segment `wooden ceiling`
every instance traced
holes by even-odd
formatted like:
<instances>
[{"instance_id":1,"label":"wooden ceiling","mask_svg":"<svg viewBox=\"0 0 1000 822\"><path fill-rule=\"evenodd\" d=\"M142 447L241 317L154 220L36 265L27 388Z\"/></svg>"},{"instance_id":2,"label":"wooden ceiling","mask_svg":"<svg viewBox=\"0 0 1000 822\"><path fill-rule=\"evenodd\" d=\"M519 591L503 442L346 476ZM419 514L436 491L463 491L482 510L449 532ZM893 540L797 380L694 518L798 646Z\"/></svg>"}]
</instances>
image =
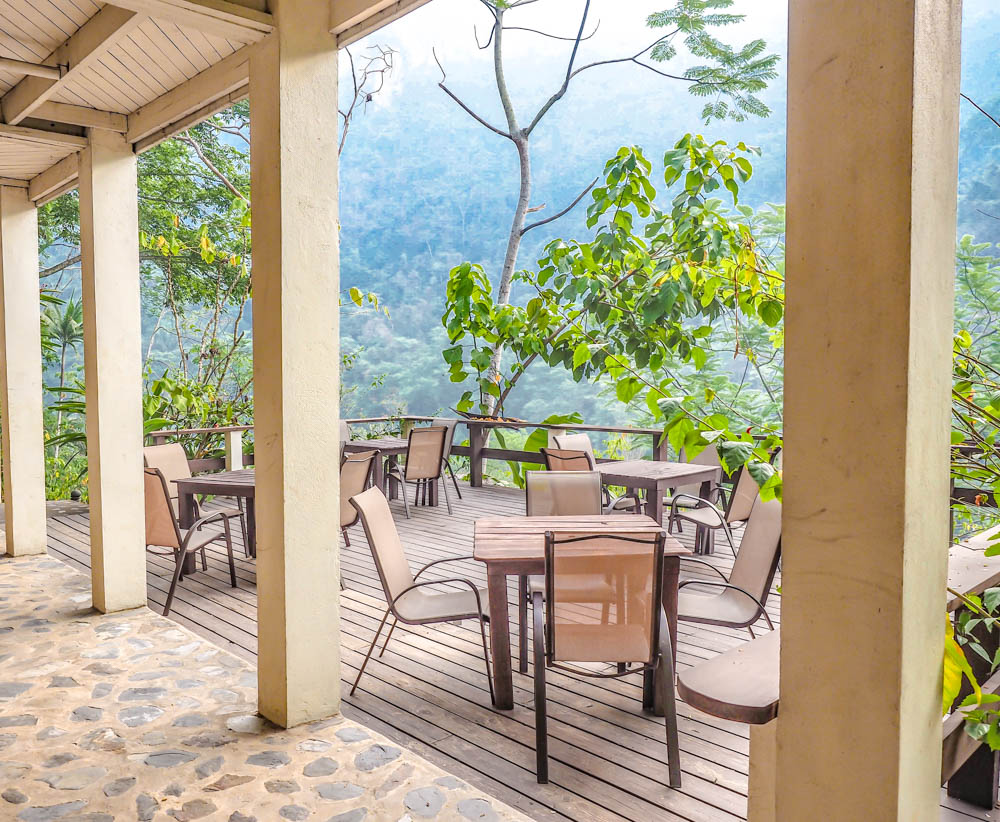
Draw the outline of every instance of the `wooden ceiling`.
<instances>
[{"instance_id":1,"label":"wooden ceiling","mask_svg":"<svg viewBox=\"0 0 1000 822\"><path fill-rule=\"evenodd\" d=\"M95 0L2 0L0 7L0 180L28 185L31 197L39 204L72 186L78 164L70 158L86 145L86 128L110 129L125 134L138 153L248 94L248 51L274 29L274 20L267 10L267 0L115 0L114 5ZM331 0L330 28L342 46L350 43L429 0Z\"/></svg>"}]
</instances>

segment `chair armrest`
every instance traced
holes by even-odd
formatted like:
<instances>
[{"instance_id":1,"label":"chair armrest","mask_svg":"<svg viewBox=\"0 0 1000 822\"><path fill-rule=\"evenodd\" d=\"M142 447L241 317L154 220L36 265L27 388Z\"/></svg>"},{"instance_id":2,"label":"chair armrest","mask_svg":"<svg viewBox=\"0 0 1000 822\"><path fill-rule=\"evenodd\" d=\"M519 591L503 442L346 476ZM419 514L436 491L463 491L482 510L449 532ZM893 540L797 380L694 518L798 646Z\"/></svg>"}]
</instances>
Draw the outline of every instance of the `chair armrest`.
<instances>
[{"instance_id":1,"label":"chair armrest","mask_svg":"<svg viewBox=\"0 0 1000 822\"><path fill-rule=\"evenodd\" d=\"M722 571L711 563L701 559L687 555L683 555L679 557L681 561L685 561L694 562L709 568L715 572L728 584L728 579Z\"/></svg>"},{"instance_id":2,"label":"chair armrest","mask_svg":"<svg viewBox=\"0 0 1000 822\"><path fill-rule=\"evenodd\" d=\"M416 582L399 593L390 603L390 608L398 618L395 612L396 603L406 594L415 589L427 586L449 583L457 583L464 584L470 587L475 597L478 612L481 618L485 618L483 612L481 599L478 587L470 580L466 578L446 578L448 579L430 580L422 582Z\"/></svg>"},{"instance_id":3,"label":"chair armrest","mask_svg":"<svg viewBox=\"0 0 1000 822\"><path fill-rule=\"evenodd\" d=\"M756 597L744 589L732 584L728 582L719 582L712 580L692 580L682 581L678 586L678 593L684 587L688 585L704 585L729 589L737 591L752 600L758 607L761 616L763 616L769 628L774 631L774 626L761 601Z\"/></svg>"},{"instance_id":4,"label":"chair armrest","mask_svg":"<svg viewBox=\"0 0 1000 822\"><path fill-rule=\"evenodd\" d=\"M187 531L181 545L181 550L186 552L187 546L193 535L205 525L214 522L222 522L224 529L224 535L230 539L230 531L229 516L224 512L217 512L207 516L202 517L195 521Z\"/></svg>"},{"instance_id":5,"label":"chair armrest","mask_svg":"<svg viewBox=\"0 0 1000 822\"><path fill-rule=\"evenodd\" d=\"M432 561L426 564L419 569L414 576L414 580L418 579L424 571L434 566L445 563L461 560L471 560L475 558L471 555L462 555L464 556L449 557Z\"/></svg>"},{"instance_id":6,"label":"chair armrest","mask_svg":"<svg viewBox=\"0 0 1000 822\"><path fill-rule=\"evenodd\" d=\"M695 508L711 508L719 517L721 522L725 522L725 515L723 511L707 500L690 494L682 493L672 497L670 513L671 519L677 515L678 503L682 500L690 500L696 503Z\"/></svg>"}]
</instances>

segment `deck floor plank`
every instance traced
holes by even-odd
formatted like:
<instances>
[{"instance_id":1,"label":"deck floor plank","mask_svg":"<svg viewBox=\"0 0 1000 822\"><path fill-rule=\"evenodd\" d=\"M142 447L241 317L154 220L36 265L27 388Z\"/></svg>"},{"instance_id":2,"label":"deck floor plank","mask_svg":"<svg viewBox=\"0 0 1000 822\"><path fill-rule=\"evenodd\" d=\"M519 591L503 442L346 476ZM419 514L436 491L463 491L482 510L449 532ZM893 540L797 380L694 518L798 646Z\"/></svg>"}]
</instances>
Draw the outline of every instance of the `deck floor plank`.
<instances>
[{"instance_id":1,"label":"deck floor plank","mask_svg":"<svg viewBox=\"0 0 1000 822\"><path fill-rule=\"evenodd\" d=\"M350 528L350 546L340 539L341 571L346 588L341 594L344 714L371 727L540 822L615 822L619 821L732 822L746 818L748 735L746 726L711 717L678 703L684 786L679 792L667 789L663 720L641 713L641 678L598 680L553 670L548 676L551 784L538 785L534 777L534 723L532 677L517 674L516 580L508 580L514 665L515 710L501 713L490 708L479 628L470 622L418 628L398 628L384 657L374 656L354 697L347 693L385 609L385 600L362 528ZM239 529L234 529L238 589L232 589L223 545L208 546L208 572L200 571L179 583L171 618L245 659L256 660L256 564L245 556ZM508 489L463 487L463 500L452 499L453 517L443 508L414 507L408 520L398 500L391 507L413 568L439 558L471 555L474 519L524 514L523 493ZM746 631L681 623L678 638L678 667L683 669L748 640ZM89 519L85 513L67 513L49 517L49 551L83 572L89 572ZM162 611L173 568L169 558L147 555L148 601L153 610ZM461 574L485 588L485 567L472 559L461 559L437 569L437 579ZM710 560L728 575L734 559L723 540ZM769 615L780 624L780 597L776 592L768 602ZM988 818L949 808L954 819ZM690 528L677 536L689 546L694 539ZM690 577L707 573L693 568Z\"/></svg>"}]
</instances>

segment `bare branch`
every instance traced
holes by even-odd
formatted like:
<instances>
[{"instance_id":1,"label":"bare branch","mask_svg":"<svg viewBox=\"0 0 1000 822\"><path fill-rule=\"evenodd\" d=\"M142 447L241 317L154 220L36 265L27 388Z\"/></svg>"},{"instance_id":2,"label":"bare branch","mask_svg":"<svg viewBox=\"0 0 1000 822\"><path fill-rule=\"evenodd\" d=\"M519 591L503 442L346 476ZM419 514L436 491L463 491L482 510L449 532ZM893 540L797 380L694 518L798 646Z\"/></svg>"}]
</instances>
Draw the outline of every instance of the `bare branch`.
<instances>
[{"instance_id":1,"label":"bare branch","mask_svg":"<svg viewBox=\"0 0 1000 822\"><path fill-rule=\"evenodd\" d=\"M578 41L582 42L588 40L595 36L600 27L600 20L595 25L594 30L588 35L580 37L573 36L565 37L553 34L529 27L511 26L504 26L503 28L508 31L512 30L533 33L556 40L569 41Z\"/></svg>"},{"instance_id":2,"label":"bare branch","mask_svg":"<svg viewBox=\"0 0 1000 822\"><path fill-rule=\"evenodd\" d=\"M436 54L436 50L432 48L432 53L437 64L442 73L442 80L438 83L439 87L465 111L473 118L482 125L500 136L513 140L513 138L510 133L505 132L494 126L476 113L449 89L445 86L446 74Z\"/></svg>"},{"instance_id":3,"label":"bare branch","mask_svg":"<svg viewBox=\"0 0 1000 822\"><path fill-rule=\"evenodd\" d=\"M551 96L536 114L524 132L525 136L529 135L551 107L565 95L574 73L573 68L586 23L590 5L590 0L586 0L578 32L574 42L563 83L559 90Z\"/></svg>"},{"instance_id":4,"label":"bare branch","mask_svg":"<svg viewBox=\"0 0 1000 822\"><path fill-rule=\"evenodd\" d=\"M190 131L176 137L178 140L191 146L201 161L225 186L229 190L249 205L249 198L240 191L211 161L205 154L200 144L190 136Z\"/></svg>"},{"instance_id":5,"label":"bare branch","mask_svg":"<svg viewBox=\"0 0 1000 822\"><path fill-rule=\"evenodd\" d=\"M595 178L566 208L552 216L528 225L521 229L521 236L533 229L554 221L565 215L575 207L583 198L597 183L599 178Z\"/></svg>"},{"instance_id":6,"label":"bare branch","mask_svg":"<svg viewBox=\"0 0 1000 822\"><path fill-rule=\"evenodd\" d=\"M41 270L39 274L39 278L44 278L60 272L80 262L82 258L80 254L76 254L65 259L61 262L52 266Z\"/></svg>"},{"instance_id":7,"label":"bare branch","mask_svg":"<svg viewBox=\"0 0 1000 822\"><path fill-rule=\"evenodd\" d=\"M964 99L974 106L977 110L993 122L996 126L1000 127L1000 122L995 117L985 110L969 97L963 93L960 93L960 97Z\"/></svg>"}]
</instances>

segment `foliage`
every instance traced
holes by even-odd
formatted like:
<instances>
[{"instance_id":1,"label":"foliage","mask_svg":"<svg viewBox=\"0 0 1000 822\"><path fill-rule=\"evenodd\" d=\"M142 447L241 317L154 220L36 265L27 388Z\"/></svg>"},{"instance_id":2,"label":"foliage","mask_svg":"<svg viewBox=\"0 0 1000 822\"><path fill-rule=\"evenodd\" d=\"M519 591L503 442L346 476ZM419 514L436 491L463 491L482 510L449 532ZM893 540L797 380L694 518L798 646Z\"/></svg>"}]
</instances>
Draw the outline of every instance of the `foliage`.
<instances>
[{"instance_id":1,"label":"foliage","mask_svg":"<svg viewBox=\"0 0 1000 822\"><path fill-rule=\"evenodd\" d=\"M747 463L767 494L780 495L780 475L767 464L770 451L780 443L779 429L763 426L755 439L737 408L721 406L714 390L691 395L673 367L680 362L701 369L709 359L711 342L725 322L735 329L735 352L752 363L758 354L741 330L748 325L767 331L754 337L772 351L782 344L783 278L756 241L754 211L739 204L740 187L751 178L753 149L739 142L735 147L687 134L664 157L663 181L674 197L661 207L651 176L652 166L638 147L623 148L605 166L605 183L593 190L587 225L596 232L589 242L555 240L546 247L537 272L521 271L517 279L531 288L532 296L524 305L496 305L483 267L466 262L452 270L447 286L443 321L452 345L443 352L453 383L474 377L481 411L493 396L499 409L535 359L570 370L577 381L610 381L621 403L640 401L663 425L672 446L693 456L713 442L719 447L727 472ZM488 367L496 346L505 347L515 356L502 374L492 375ZM475 407L473 391L466 391L457 407L461 412ZM732 201L731 209L717 193Z\"/></svg>"},{"instance_id":2,"label":"foliage","mask_svg":"<svg viewBox=\"0 0 1000 822\"><path fill-rule=\"evenodd\" d=\"M655 29L670 28L670 32L653 46L650 56L654 61L663 62L672 60L679 54L675 40L680 38L691 55L706 62L685 68L682 77L690 82L689 91L696 96L710 98L702 110L702 117L706 123L729 118L740 123L750 116L767 117L771 111L757 95L765 89L770 81L776 78L779 55L766 52L766 43L758 38L736 49L712 34L712 30L741 23L746 16L725 11L733 6L733 0L681 0L675 6L667 10L649 15L648 24Z\"/></svg>"}]
</instances>

